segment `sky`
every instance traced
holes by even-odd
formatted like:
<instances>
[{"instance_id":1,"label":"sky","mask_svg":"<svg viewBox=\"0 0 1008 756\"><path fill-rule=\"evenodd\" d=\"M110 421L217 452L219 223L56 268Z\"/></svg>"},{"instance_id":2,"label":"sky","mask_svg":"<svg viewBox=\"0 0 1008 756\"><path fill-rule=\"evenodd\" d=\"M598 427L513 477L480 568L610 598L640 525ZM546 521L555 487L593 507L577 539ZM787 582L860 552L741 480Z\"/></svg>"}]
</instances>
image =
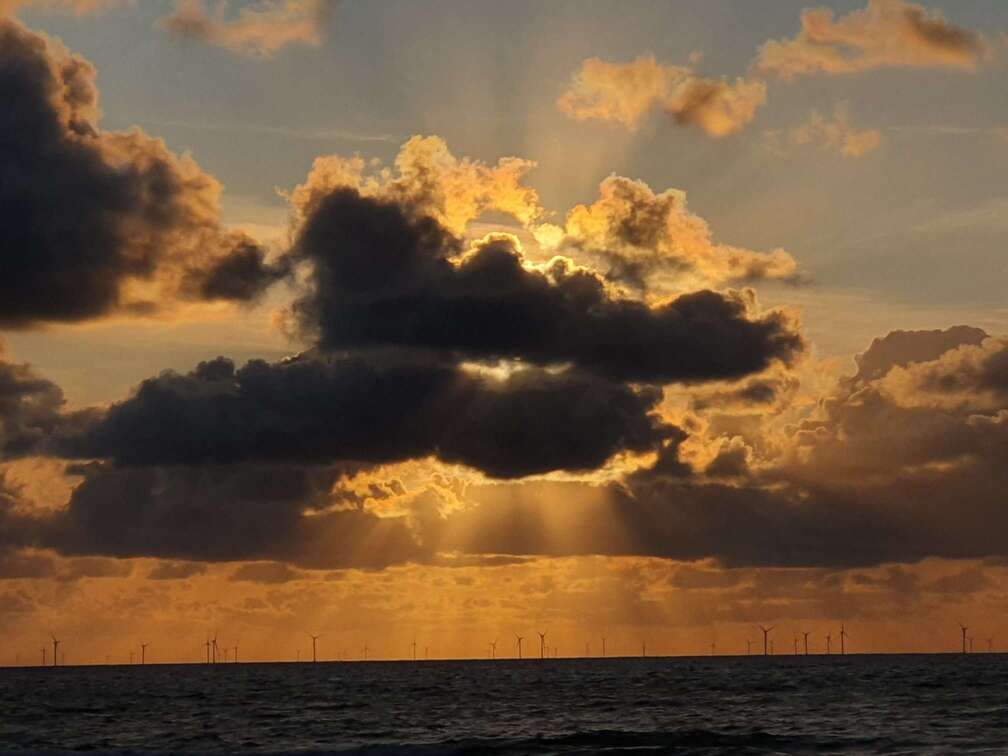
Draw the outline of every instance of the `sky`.
<instances>
[{"instance_id":1,"label":"sky","mask_svg":"<svg viewBox=\"0 0 1008 756\"><path fill-rule=\"evenodd\" d=\"M779 650L807 630L814 650L845 626L856 651L956 651L963 622L983 649L1008 637L1004 584L1008 433L1008 202L1003 179L1008 142L1008 8L1001 0L809 2L336 2L332 0L0 0L0 467L0 664L34 663L51 634L63 638L69 664L125 660L145 642L150 661L199 661L212 634L247 659L294 659L319 635L321 658L405 658L416 644L438 658L514 654L514 636L546 631L558 654L611 653L742 653L772 623Z\"/></svg>"}]
</instances>

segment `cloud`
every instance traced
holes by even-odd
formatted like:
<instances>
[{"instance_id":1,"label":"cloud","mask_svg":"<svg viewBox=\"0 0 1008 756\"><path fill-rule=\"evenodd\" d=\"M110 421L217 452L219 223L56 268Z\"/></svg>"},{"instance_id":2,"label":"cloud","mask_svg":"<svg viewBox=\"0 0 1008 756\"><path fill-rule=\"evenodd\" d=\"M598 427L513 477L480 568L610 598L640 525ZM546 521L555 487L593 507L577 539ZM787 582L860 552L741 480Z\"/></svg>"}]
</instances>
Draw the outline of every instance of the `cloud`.
<instances>
[{"instance_id":1,"label":"cloud","mask_svg":"<svg viewBox=\"0 0 1008 756\"><path fill-rule=\"evenodd\" d=\"M203 0L178 0L174 14L161 20L160 25L174 36L193 39L223 48L238 54L259 57L271 57L284 48L293 45L319 46L325 39L337 4L337 0L262 0L250 6L244 7L233 17L228 16L226 2L217 2L214 13L208 12Z\"/></svg>"},{"instance_id":2,"label":"cloud","mask_svg":"<svg viewBox=\"0 0 1008 756\"><path fill-rule=\"evenodd\" d=\"M695 76L690 68L660 64L651 55L643 55L627 63L613 63L595 57L586 59L573 77L568 89L557 99L557 107L565 114L577 120L605 120L617 122L633 130L652 110L660 107L679 124L696 126L712 137L723 137L739 131L754 118L756 112L766 101L766 88L762 82L739 77L734 83L721 79L710 79Z\"/></svg>"},{"instance_id":3,"label":"cloud","mask_svg":"<svg viewBox=\"0 0 1008 756\"><path fill-rule=\"evenodd\" d=\"M207 565L197 562L185 562L163 561L159 563L147 573L147 580L181 580L205 574L207 570Z\"/></svg>"},{"instance_id":4,"label":"cloud","mask_svg":"<svg viewBox=\"0 0 1008 756\"><path fill-rule=\"evenodd\" d=\"M517 370L504 379L481 375L453 366L390 356L300 358L276 364L254 361L237 371L226 359L202 364L189 375L167 373L143 383L132 398L117 404L81 437L62 444L65 453L110 459L126 465L272 463L391 462L435 456L446 462L466 464L496 477L509 478L553 471L594 469L618 452L655 449L669 431L653 412L661 393L653 389L638 389L571 371L553 373L536 369Z\"/></svg>"},{"instance_id":5,"label":"cloud","mask_svg":"<svg viewBox=\"0 0 1008 756\"><path fill-rule=\"evenodd\" d=\"M294 312L305 333L316 336L322 349L392 347L402 349L424 348L459 358L483 360L516 359L540 365L571 364L613 379L660 383L701 381L740 376L764 369L775 361L791 362L803 349L803 342L788 316L777 311L756 317L751 293L694 292L655 306L613 294L598 275L559 257L541 266L527 264L513 236L492 235L465 252L458 241L426 216L416 216L406 207L372 199L343 188L320 199L300 230L295 249L298 258L312 262L312 291L294 304Z\"/></svg>"},{"instance_id":6,"label":"cloud","mask_svg":"<svg viewBox=\"0 0 1008 756\"><path fill-rule=\"evenodd\" d=\"M489 212L505 213L527 226L537 220L543 213L536 190L521 183L525 175L535 167L535 162L516 157L503 157L494 165L467 158L458 158L451 153L443 139L435 136L414 136L402 145L392 168L381 167L374 171L361 157L325 156L316 159L306 180L291 192L290 201L297 225L302 225L326 197L341 189L352 189L366 197L410 207L416 214L428 216L454 236L462 235L470 222Z\"/></svg>"},{"instance_id":7,"label":"cloud","mask_svg":"<svg viewBox=\"0 0 1008 756\"><path fill-rule=\"evenodd\" d=\"M538 241L549 249L568 253L606 267L608 277L639 289L656 288L667 291L680 291L691 284L715 285L730 281L765 279L790 279L796 277L796 261L782 249L762 253L731 245L716 243L706 221L688 210L686 193L672 188L656 194L646 183L611 175L600 183L598 199L589 205L579 204L569 211L562 228L548 224L533 229Z\"/></svg>"},{"instance_id":8,"label":"cloud","mask_svg":"<svg viewBox=\"0 0 1008 756\"><path fill-rule=\"evenodd\" d=\"M875 339L867 350L855 358L859 370L853 380L858 383L863 384L883 377L895 367L905 367L913 363L932 362L949 351L963 345L980 345L989 335L981 329L965 326L956 326L943 330L919 331L894 331L882 338Z\"/></svg>"},{"instance_id":9,"label":"cloud","mask_svg":"<svg viewBox=\"0 0 1008 756\"><path fill-rule=\"evenodd\" d=\"M812 110L809 120L788 130L786 136L787 142L793 146L814 145L837 152L845 157L858 158L878 148L882 142L882 132L876 129L859 130L851 125L846 103L837 103L831 119L824 116L817 110ZM780 136L778 132L770 132L771 139L779 140Z\"/></svg>"},{"instance_id":10,"label":"cloud","mask_svg":"<svg viewBox=\"0 0 1008 756\"><path fill-rule=\"evenodd\" d=\"M938 11L930 11L923 6L901 0L869 0L866 7L835 19L833 11L827 8L805 9L801 16L801 32L792 39L767 41L761 48L754 65L756 70L785 78L822 73L829 74L852 74L888 67L940 68L972 71L988 56L989 48L982 35L950 24Z\"/></svg>"},{"instance_id":11,"label":"cloud","mask_svg":"<svg viewBox=\"0 0 1008 756\"><path fill-rule=\"evenodd\" d=\"M251 582L274 585L283 584L302 579L306 576L303 572L292 569L289 565L279 562L253 562L244 564L232 572L229 579L238 582Z\"/></svg>"},{"instance_id":12,"label":"cloud","mask_svg":"<svg viewBox=\"0 0 1008 756\"><path fill-rule=\"evenodd\" d=\"M91 64L11 20L0 20L0 98L6 103L0 118L0 242L5 253L0 284L0 327L23 327L38 323L83 321L112 313L141 314L185 300L249 299L287 272L265 262L265 253L250 237L222 229L219 219L219 184L187 157L178 157L141 131L107 132L98 127L98 96ZM247 278L244 284L219 285L220 271Z\"/></svg>"}]
</instances>

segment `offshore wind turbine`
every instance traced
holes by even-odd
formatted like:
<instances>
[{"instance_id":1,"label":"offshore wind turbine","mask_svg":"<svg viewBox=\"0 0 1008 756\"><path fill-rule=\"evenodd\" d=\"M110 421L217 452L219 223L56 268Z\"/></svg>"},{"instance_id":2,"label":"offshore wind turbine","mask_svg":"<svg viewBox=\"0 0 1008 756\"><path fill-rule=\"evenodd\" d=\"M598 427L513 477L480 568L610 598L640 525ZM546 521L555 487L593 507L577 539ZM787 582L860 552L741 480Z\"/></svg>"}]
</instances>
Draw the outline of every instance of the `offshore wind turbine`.
<instances>
[{"instance_id":1,"label":"offshore wind turbine","mask_svg":"<svg viewBox=\"0 0 1008 756\"><path fill-rule=\"evenodd\" d=\"M316 635L309 635L312 640L312 651L313 663L317 663L317 640L321 637Z\"/></svg>"},{"instance_id":2,"label":"offshore wind turbine","mask_svg":"<svg viewBox=\"0 0 1008 756\"><path fill-rule=\"evenodd\" d=\"M47 650L44 645L41 649L41 664L43 667L46 666Z\"/></svg>"},{"instance_id":3,"label":"offshore wind turbine","mask_svg":"<svg viewBox=\"0 0 1008 756\"><path fill-rule=\"evenodd\" d=\"M516 634L517 659L522 659L522 645L523 637Z\"/></svg>"},{"instance_id":4,"label":"offshore wind turbine","mask_svg":"<svg viewBox=\"0 0 1008 756\"><path fill-rule=\"evenodd\" d=\"M234 657L233 659L234 663L238 663L238 651L239 645L237 641L236 642L233 648L234 652Z\"/></svg>"},{"instance_id":5,"label":"offshore wind turbine","mask_svg":"<svg viewBox=\"0 0 1008 756\"><path fill-rule=\"evenodd\" d=\"M206 649L206 664L210 664L211 660L210 656L211 650L212 645L208 635L204 645Z\"/></svg>"},{"instance_id":6,"label":"offshore wind turbine","mask_svg":"<svg viewBox=\"0 0 1008 756\"><path fill-rule=\"evenodd\" d=\"M411 645L412 649L412 660L415 662L417 659L417 643L415 638L414 638Z\"/></svg>"},{"instance_id":7,"label":"offshore wind turbine","mask_svg":"<svg viewBox=\"0 0 1008 756\"><path fill-rule=\"evenodd\" d=\"M831 634L826 634L825 638L826 640L826 654L829 655L831 654Z\"/></svg>"},{"instance_id":8,"label":"offshore wind turbine","mask_svg":"<svg viewBox=\"0 0 1008 756\"><path fill-rule=\"evenodd\" d=\"M601 636L602 648L602 658L606 657L606 640L607 640L605 636Z\"/></svg>"},{"instance_id":9,"label":"offshore wind turbine","mask_svg":"<svg viewBox=\"0 0 1008 756\"><path fill-rule=\"evenodd\" d=\"M804 640L804 655L808 656L808 639L811 632L803 632Z\"/></svg>"},{"instance_id":10,"label":"offshore wind turbine","mask_svg":"<svg viewBox=\"0 0 1008 756\"><path fill-rule=\"evenodd\" d=\"M841 650L841 655L845 655L845 639L849 636L845 629L844 625L842 623L840 632Z\"/></svg>"},{"instance_id":11,"label":"offshore wind turbine","mask_svg":"<svg viewBox=\"0 0 1008 756\"><path fill-rule=\"evenodd\" d=\"M494 661L496 657L496 654L497 640L490 642L489 646L491 658ZM414 651L415 654L415 648Z\"/></svg>"},{"instance_id":12,"label":"offshore wind turbine","mask_svg":"<svg viewBox=\"0 0 1008 756\"><path fill-rule=\"evenodd\" d=\"M747 638L746 642L747 646L747 656L751 655L751 640Z\"/></svg>"},{"instance_id":13,"label":"offshore wind turbine","mask_svg":"<svg viewBox=\"0 0 1008 756\"><path fill-rule=\"evenodd\" d=\"M768 634L775 628L772 626L768 628L761 625L759 627L763 633L764 641L764 656L768 656Z\"/></svg>"},{"instance_id":14,"label":"offshore wind turbine","mask_svg":"<svg viewBox=\"0 0 1008 756\"><path fill-rule=\"evenodd\" d=\"M537 632L540 639L540 649L541 659L545 659L546 647L545 640L547 633L545 632Z\"/></svg>"},{"instance_id":15,"label":"offshore wind turbine","mask_svg":"<svg viewBox=\"0 0 1008 756\"><path fill-rule=\"evenodd\" d=\"M969 628L961 623L960 622L960 627L962 635L962 653L965 654L967 653L966 644L966 633Z\"/></svg>"},{"instance_id":16,"label":"offshore wind turbine","mask_svg":"<svg viewBox=\"0 0 1008 756\"><path fill-rule=\"evenodd\" d=\"M794 644L794 655L799 655L799 643L797 634L794 634L793 638Z\"/></svg>"},{"instance_id":17,"label":"offshore wind turbine","mask_svg":"<svg viewBox=\"0 0 1008 756\"><path fill-rule=\"evenodd\" d=\"M59 645L61 641L56 638L55 635L52 635L53 651L53 667L57 666L57 650Z\"/></svg>"},{"instance_id":18,"label":"offshore wind turbine","mask_svg":"<svg viewBox=\"0 0 1008 756\"><path fill-rule=\"evenodd\" d=\"M145 665L145 652L146 648L150 643L140 643L141 653L141 665Z\"/></svg>"}]
</instances>

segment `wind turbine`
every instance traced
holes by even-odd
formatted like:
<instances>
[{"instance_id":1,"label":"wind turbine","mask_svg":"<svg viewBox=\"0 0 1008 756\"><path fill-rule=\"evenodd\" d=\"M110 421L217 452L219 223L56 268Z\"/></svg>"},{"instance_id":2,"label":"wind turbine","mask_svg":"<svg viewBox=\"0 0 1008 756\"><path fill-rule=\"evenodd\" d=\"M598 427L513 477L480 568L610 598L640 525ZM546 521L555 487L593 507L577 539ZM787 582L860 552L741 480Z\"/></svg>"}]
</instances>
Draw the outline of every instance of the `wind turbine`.
<instances>
[{"instance_id":1,"label":"wind turbine","mask_svg":"<svg viewBox=\"0 0 1008 756\"><path fill-rule=\"evenodd\" d=\"M61 641L56 638L55 635L52 635L53 649L53 667L57 666L57 650L59 645Z\"/></svg>"},{"instance_id":2,"label":"wind turbine","mask_svg":"<svg viewBox=\"0 0 1008 756\"><path fill-rule=\"evenodd\" d=\"M747 656L751 655L751 640L747 638L746 642L747 646Z\"/></svg>"},{"instance_id":3,"label":"wind turbine","mask_svg":"<svg viewBox=\"0 0 1008 756\"><path fill-rule=\"evenodd\" d=\"M711 644L711 656L715 656L716 654L716 642L712 641Z\"/></svg>"},{"instance_id":4,"label":"wind turbine","mask_svg":"<svg viewBox=\"0 0 1008 756\"><path fill-rule=\"evenodd\" d=\"M206 663L210 665L211 657L210 659L211 647L212 645L208 635L204 645L206 649Z\"/></svg>"},{"instance_id":5,"label":"wind turbine","mask_svg":"<svg viewBox=\"0 0 1008 756\"><path fill-rule=\"evenodd\" d=\"M966 646L966 633L969 628L961 623L960 622L960 626L962 635L962 653L965 654L967 653Z\"/></svg>"},{"instance_id":6,"label":"wind turbine","mask_svg":"<svg viewBox=\"0 0 1008 756\"><path fill-rule=\"evenodd\" d=\"M145 665L145 652L146 648L150 643L140 643L141 651L141 665Z\"/></svg>"},{"instance_id":7,"label":"wind turbine","mask_svg":"<svg viewBox=\"0 0 1008 756\"><path fill-rule=\"evenodd\" d=\"M522 659L522 645L523 637L516 634L516 643L518 658L519 660Z\"/></svg>"},{"instance_id":8,"label":"wind turbine","mask_svg":"<svg viewBox=\"0 0 1008 756\"><path fill-rule=\"evenodd\" d=\"M236 642L234 648L233 646L234 654L234 660L233 658L234 663L238 663L238 651L239 645L237 641Z\"/></svg>"},{"instance_id":9,"label":"wind turbine","mask_svg":"<svg viewBox=\"0 0 1008 756\"><path fill-rule=\"evenodd\" d=\"M313 663L317 663L317 640L321 637L316 635L309 635L312 640L312 649Z\"/></svg>"},{"instance_id":10,"label":"wind turbine","mask_svg":"<svg viewBox=\"0 0 1008 756\"><path fill-rule=\"evenodd\" d=\"M606 657L606 640L607 640L605 636L601 636L602 648L602 658Z\"/></svg>"},{"instance_id":11,"label":"wind turbine","mask_svg":"<svg viewBox=\"0 0 1008 756\"><path fill-rule=\"evenodd\" d=\"M842 623L840 632L841 648L841 655L845 655L845 639L850 636L846 633L844 625Z\"/></svg>"},{"instance_id":12,"label":"wind turbine","mask_svg":"<svg viewBox=\"0 0 1008 756\"><path fill-rule=\"evenodd\" d=\"M412 647L412 660L415 662L417 659L417 643L414 637L411 645Z\"/></svg>"},{"instance_id":13,"label":"wind turbine","mask_svg":"<svg viewBox=\"0 0 1008 756\"><path fill-rule=\"evenodd\" d=\"M489 647L491 655L491 659L495 660L496 656L496 652L497 640L490 642Z\"/></svg>"},{"instance_id":14,"label":"wind turbine","mask_svg":"<svg viewBox=\"0 0 1008 756\"><path fill-rule=\"evenodd\" d=\"M793 638L794 644L794 655L799 655L799 646L798 635L794 634Z\"/></svg>"},{"instance_id":15,"label":"wind turbine","mask_svg":"<svg viewBox=\"0 0 1008 756\"><path fill-rule=\"evenodd\" d=\"M363 646L363 661L367 661L368 657L368 645L366 641Z\"/></svg>"},{"instance_id":16,"label":"wind turbine","mask_svg":"<svg viewBox=\"0 0 1008 756\"><path fill-rule=\"evenodd\" d=\"M41 650L41 657L42 661L41 663L44 668L46 665L46 658L47 651L46 647L42 647Z\"/></svg>"},{"instance_id":17,"label":"wind turbine","mask_svg":"<svg viewBox=\"0 0 1008 756\"><path fill-rule=\"evenodd\" d=\"M218 645L216 631L215 632L215 636L211 639L213 654L213 663L216 664L217 662L217 657Z\"/></svg>"},{"instance_id":18,"label":"wind turbine","mask_svg":"<svg viewBox=\"0 0 1008 756\"><path fill-rule=\"evenodd\" d=\"M768 634L775 628L772 626L768 628L761 625L759 627L763 633L764 639L764 656L768 656Z\"/></svg>"},{"instance_id":19,"label":"wind turbine","mask_svg":"<svg viewBox=\"0 0 1008 756\"><path fill-rule=\"evenodd\" d=\"M811 632L803 632L804 640L804 655L808 656L808 639Z\"/></svg>"},{"instance_id":20,"label":"wind turbine","mask_svg":"<svg viewBox=\"0 0 1008 756\"><path fill-rule=\"evenodd\" d=\"M831 634L828 634L825 636L826 640L826 651L827 655L830 655L831 651Z\"/></svg>"},{"instance_id":21,"label":"wind turbine","mask_svg":"<svg viewBox=\"0 0 1008 756\"><path fill-rule=\"evenodd\" d=\"M647 656L646 649L646 641L642 641L642 657L646 657Z\"/></svg>"},{"instance_id":22,"label":"wind turbine","mask_svg":"<svg viewBox=\"0 0 1008 756\"><path fill-rule=\"evenodd\" d=\"M545 643L545 639L547 634L546 632L537 632L540 639L540 647L541 659L545 659L546 647Z\"/></svg>"}]
</instances>

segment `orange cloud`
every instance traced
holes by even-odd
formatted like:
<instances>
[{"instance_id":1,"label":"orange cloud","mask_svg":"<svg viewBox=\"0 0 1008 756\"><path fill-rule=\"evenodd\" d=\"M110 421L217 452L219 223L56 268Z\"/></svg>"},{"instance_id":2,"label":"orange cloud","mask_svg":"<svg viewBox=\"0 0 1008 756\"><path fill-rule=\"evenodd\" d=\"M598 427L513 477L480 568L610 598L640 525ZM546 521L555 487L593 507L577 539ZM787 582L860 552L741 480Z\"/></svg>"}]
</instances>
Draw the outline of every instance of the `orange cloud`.
<instances>
[{"instance_id":1,"label":"orange cloud","mask_svg":"<svg viewBox=\"0 0 1008 756\"><path fill-rule=\"evenodd\" d=\"M715 242L707 221L689 211L684 191L672 189L656 193L646 183L612 175L600 184L598 199L590 205L577 205L568 213L563 228L547 223L533 229L540 244L608 264L610 276L637 286L676 290L693 285L710 285L727 281L763 278L789 278L795 275L797 266L793 258L781 248L767 253Z\"/></svg>"},{"instance_id":2,"label":"orange cloud","mask_svg":"<svg viewBox=\"0 0 1008 756\"><path fill-rule=\"evenodd\" d=\"M392 168L368 165L358 156L348 158L336 155L317 158L305 182L294 189L290 196L296 222L305 218L322 198L338 188L352 188L369 197L402 203L432 217L454 234L462 234L470 222L487 212L496 211L510 215L525 225L531 223L543 214L536 190L521 184L525 174L536 166L535 162L515 157L503 157L494 166L467 158L457 158L449 150L444 140L436 136L413 136L401 148Z\"/></svg>"},{"instance_id":3,"label":"orange cloud","mask_svg":"<svg viewBox=\"0 0 1008 756\"><path fill-rule=\"evenodd\" d=\"M733 84L723 79L708 79L695 76L690 68L659 64L653 56L645 55L626 63L614 63L595 58L585 59L568 88L557 101L558 109L576 120L605 120L614 121L630 128L636 128L644 117L656 107L661 107L680 124L697 126L710 136L721 137L737 132L753 119L756 112L766 101L766 89L762 82L738 78Z\"/></svg>"},{"instance_id":4,"label":"orange cloud","mask_svg":"<svg viewBox=\"0 0 1008 756\"><path fill-rule=\"evenodd\" d=\"M787 133L787 142L795 146L814 145L837 152L845 157L858 158L878 148L882 143L882 132L877 129L859 130L851 125L846 103L839 103L835 106L832 118L826 117L817 110L812 110L808 121L792 128ZM779 141L780 133L772 132L767 135L773 141Z\"/></svg>"},{"instance_id":5,"label":"orange cloud","mask_svg":"<svg viewBox=\"0 0 1008 756\"><path fill-rule=\"evenodd\" d=\"M756 70L786 78L820 73L833 74L857 73L891 66L974 70L990 51L982 35L950 24L940 13L903 0L870 0L865 8L835 19L833 11L827 8L806 9L801 16L801 30L795 38L768 41L761 47L755 65Z\"/></svg>"},{"instance_id":6,"label":"orange cloud","mask_svg":"<svg viewBox=\"0 0 1008 756\"><path fill-rule=\"evenodd\" d=\"M179 0L174 15L161 20L162 27L177 36L195 39L224 48L238 54L263 57L270 57L285 47L295 44L319 46L323 41L336 4L334 0L267 0L242 9L233 17L228 17L226 5L220 2L213 13L208 12L202 0Z\"/></svg>"}]
</instances>

